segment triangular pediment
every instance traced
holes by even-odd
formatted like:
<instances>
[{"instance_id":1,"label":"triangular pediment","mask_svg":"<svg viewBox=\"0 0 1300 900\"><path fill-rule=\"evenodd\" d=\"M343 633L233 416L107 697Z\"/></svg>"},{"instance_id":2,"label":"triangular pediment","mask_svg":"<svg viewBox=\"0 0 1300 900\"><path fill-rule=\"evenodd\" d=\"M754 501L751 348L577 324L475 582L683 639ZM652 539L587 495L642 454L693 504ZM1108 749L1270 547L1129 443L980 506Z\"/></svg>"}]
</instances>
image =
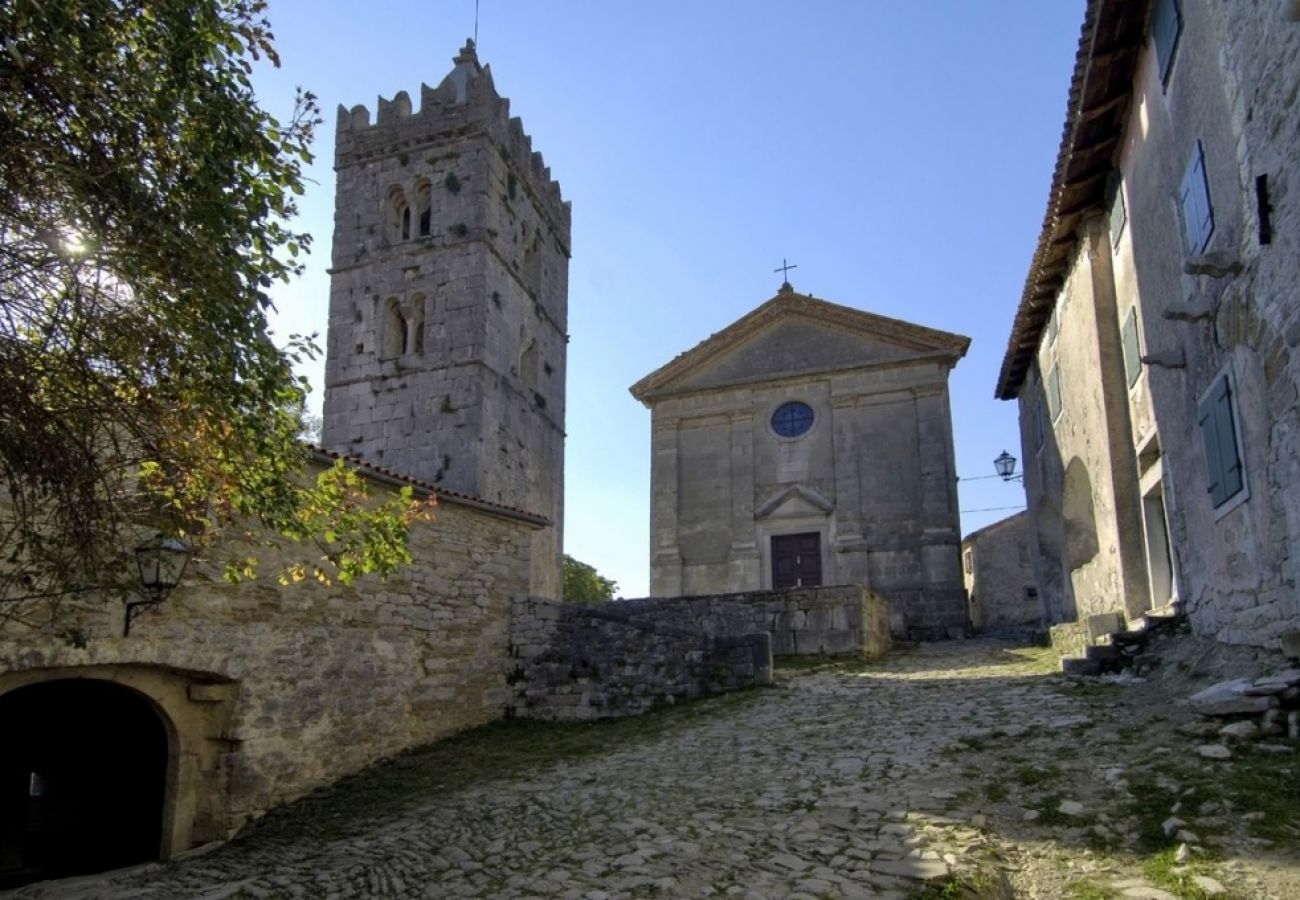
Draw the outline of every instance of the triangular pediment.
<instances>
[{"instance_id":1,"label":"triangular pediment","mask_svg":"<svg viewBox=\"0 0 1300 900\"><path fill-rule=\"evenodd\" d=\"M898 363L916 359L945 358L954 364L966 351L970 339L786 291L636 383L630 391L643 402L665 394L822 372Z\"/></svg>"},{"instance_id":2,"label":"triangular pediment","mask_svg":"<svg viewBox=\"0 0 1300 900\"><path fill-rule=\"evenodd\" d=\"M795 484L771 497L759 506L755 513L755 518L759 520L773 518L799 518L818 515L825 515L833 511L834 505L814 489Z\"/></svg>"}]
</instances>

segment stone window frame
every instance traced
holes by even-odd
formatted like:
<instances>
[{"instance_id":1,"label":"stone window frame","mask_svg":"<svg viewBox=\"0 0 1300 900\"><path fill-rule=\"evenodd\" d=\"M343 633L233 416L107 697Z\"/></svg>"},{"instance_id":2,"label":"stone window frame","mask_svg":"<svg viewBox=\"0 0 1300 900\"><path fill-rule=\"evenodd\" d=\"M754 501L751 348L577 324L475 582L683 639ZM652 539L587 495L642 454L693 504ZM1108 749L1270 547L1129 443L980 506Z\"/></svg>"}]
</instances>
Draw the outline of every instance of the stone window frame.
<instances>
[{"instance_id":1,"label":"stone window frame","mask_svg":"<svg viewBox=\"0 0 1300 900\"><path fill-rule=\"evenodd\" d=\"M767 423L768 429L774 438L782 442L791 442L805 439L816 430L822 417L814 405L805 399L786 397L775 403L767 413ZM810 424L801 432L791 435L785 435L778 431L774 423L775 417L779 411L794 404L798 404L808 409L812 417Z\"/></svg>"}]
</instances>

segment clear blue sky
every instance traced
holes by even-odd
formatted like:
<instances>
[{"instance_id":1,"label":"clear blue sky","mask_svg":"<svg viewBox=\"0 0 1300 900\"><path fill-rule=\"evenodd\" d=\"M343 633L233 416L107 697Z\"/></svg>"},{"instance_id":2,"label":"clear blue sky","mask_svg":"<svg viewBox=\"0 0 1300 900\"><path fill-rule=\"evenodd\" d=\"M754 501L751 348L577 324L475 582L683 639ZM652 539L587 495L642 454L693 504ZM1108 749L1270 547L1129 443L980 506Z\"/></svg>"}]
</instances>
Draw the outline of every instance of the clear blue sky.
<instances>
[{"instance_id":1,"label":"clear blue sky","mask_svg":"<svg viewBox=\"0 0 1300 900\"><path fill-rule=\"evenodd\" d=\"M649 413L627 393L631 383L773 296L782 279L771 270L788 257L795 288L823 299L971 336L973 345L950 379L959 475L984 477L1003 448L1020 457L1015 405L992 399L996 376L1043 216L1085 0L932 0L926 3L812 0L482 0L478 51L574 206L570 276L565 550L618 581L625 596L644 595L648 581ZM295 84L316 92L326 113L299 225L317 238L306 276L277 292L278 332L322 332L326 329L333 194L333 135L336 105L364 104L440 81L473 25L474 0L344 2L271 0L270 16L284 67L257 70L258 99L277 114L287 111ZM963 511L1023 504L1021 486L988 479L959 484ZM1013 512L962 512L963 534ZM319 408L323 364L309 370Z\"/></svg>"}]
</instances>

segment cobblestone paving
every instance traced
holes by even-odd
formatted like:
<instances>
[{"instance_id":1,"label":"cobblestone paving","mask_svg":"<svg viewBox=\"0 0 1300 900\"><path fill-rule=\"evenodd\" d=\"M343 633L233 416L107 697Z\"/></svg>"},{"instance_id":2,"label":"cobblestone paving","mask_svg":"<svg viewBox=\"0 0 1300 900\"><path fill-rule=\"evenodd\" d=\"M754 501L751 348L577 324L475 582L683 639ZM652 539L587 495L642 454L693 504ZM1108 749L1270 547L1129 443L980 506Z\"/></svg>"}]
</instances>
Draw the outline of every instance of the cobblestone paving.
<instances>
[{"instance_id":1,"label":"cobblestone paving","mask_svg":"<svg viewBox=\"0 0 1300 900\"><path fill-rule=\"evenodd\" d=\"M982 887L981 896L1010 890L999 874L1017 846L985 820L992 784L1012 774L988 770L991 763L1013 769L1018 745L1071 746L1091 724L1059 677L1044 674L1045 655L981 639L923 646L861 671L831 670L787 674L774 689L710 700L665 715L658 729L622 731L606 750L481 776L454 787L419 795L391 814L369 820L354 808L331 809L318 803L286 827L260 829L210 854L54 890L33 885L18 895L119 898L350 897L491 897L602 898L655 896L769 898L910 898L955 878ZM1167 896L1140 879L1116 883L1116 896ZM972 767L982 742L1000 742L1008 756L982 756L980 778ZM1044 891L1017 889L1027 896L1064 896L1059 884ZM1000 817L1020 825L1023 807L1011 806Z\"/></svg>"}]
</instances>

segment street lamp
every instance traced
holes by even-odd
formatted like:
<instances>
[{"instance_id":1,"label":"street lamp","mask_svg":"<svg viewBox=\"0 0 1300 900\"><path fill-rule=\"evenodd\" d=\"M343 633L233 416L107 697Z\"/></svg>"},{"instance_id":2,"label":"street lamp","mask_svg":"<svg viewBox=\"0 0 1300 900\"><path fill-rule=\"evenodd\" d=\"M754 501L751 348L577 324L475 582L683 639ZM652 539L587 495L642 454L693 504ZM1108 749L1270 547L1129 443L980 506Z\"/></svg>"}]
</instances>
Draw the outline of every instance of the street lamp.
<instances>
[{"instance_id":1,"label":"street lamp","mask_svg":"<svg viewBox=\"0 0 1300 900\"><path fill-rule=\"evenodd\" d=\"M180 582L190 557L190 548L181 540L158 533L135 548L134 552L139 573L141 592L147 599L127 602L123 635L128 637L131 623L143 609L160 604Z\"/></svg>"},{"instance_id":2,"label":"street lamp","mask_svg":"<svg viewBox=\"0 0 1300 900\"><path fill-rule=\"evenodd\" d=\"M1020 476L1015 475L1016 458L1004 450L993 462L997 474L1003 481L1008 482L1014 480L1018 480Z\"/></svg>"}]
</instances>

